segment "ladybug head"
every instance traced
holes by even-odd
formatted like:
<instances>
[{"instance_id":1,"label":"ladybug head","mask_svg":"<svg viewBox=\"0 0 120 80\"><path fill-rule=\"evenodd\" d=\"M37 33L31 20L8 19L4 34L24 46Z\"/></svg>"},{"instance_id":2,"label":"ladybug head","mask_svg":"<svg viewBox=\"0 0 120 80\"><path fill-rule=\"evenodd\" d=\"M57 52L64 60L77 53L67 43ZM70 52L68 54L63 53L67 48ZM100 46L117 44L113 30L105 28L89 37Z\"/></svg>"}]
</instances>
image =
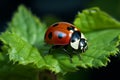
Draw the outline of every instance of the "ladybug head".
<instances>
[{"instance_id":1,"label":"ladybug head","mask_svg":"<svg viewBox=\"0 0 120 80\"><path fill-rule=\"evenodd\" d=\"M85 52L87 49L88 48L87 41L83 34L77 31L75 31L72 35L70 42L70 46L75 50L80 50L81 52Z\"/></svg>"}]
</instances>

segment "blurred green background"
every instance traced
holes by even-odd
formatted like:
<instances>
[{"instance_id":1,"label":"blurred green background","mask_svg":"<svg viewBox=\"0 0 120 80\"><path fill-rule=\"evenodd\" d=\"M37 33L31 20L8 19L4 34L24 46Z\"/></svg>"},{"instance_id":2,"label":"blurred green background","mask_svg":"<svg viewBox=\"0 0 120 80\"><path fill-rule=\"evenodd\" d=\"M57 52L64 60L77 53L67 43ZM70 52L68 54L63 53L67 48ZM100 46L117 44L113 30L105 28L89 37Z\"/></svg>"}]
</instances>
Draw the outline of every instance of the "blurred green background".
<instances>
[{"instance_id":1,"label":"blurred green background","mask_svg":"<svg viewBox=\"0 0 120 80\"><path fill-rule=\"evenodd\" d=\"M47 25L49 25L54 22L59 21L65 21L73 23L71 22L74 20L75 16L78 12L79 11L81 11L86 8L94 7L94 6L98 7L102 10L106 12L115 18L115 19L120 20L120 0L0 0L0 30L1 32L4 31L7 25L7 24L11 19L13 14L17 9L20 4L24 4L26 7L32 11L32 13L39 17L41 20L47 23ZM119 76L116 74L119 74L120 68L120 62L117 56L115 57L110 57L111 61L108 65L107 67L102 67L97 69L95 68L83 69L79 68L81 69L77 72L67 74L65 77L68 80L100 80L104 79L105 80L118 78L119 80Z\"/></svg>"}]
</instances>

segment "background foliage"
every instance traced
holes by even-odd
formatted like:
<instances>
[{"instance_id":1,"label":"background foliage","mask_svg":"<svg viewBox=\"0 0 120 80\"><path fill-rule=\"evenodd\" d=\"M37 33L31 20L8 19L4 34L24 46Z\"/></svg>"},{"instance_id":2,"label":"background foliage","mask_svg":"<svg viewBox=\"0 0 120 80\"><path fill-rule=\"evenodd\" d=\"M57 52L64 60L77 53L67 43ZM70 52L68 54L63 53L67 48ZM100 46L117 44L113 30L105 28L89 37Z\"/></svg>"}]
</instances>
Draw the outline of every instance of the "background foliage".
<instances>
[{"instance_id":1,"label":"background foliage","mask_svg":"<svg viewBox=\"0 0 120 80\"><path fill-rule=\"evenodd\" d=\"M39 71L47 69L48 70L58 73L69 73L66 75L66 79L74 79L69 77L72 75L77 76L73 78L82 79L89 78L89 76L87 75L91 75L87 72L88 70L89 72L89 67L98 67L107 66L108 62L110 62L110 55L116 55L119 50L119 30L120 22L116 20L106 13L101 10L109 11L107 12L113 15L117 13L108 12L111 11L106 8L105 10L104 7L100 7L100 9L96 7L95 8L85 9L80 13L76 14L76 18L73 20L73 24L77 26L84 33L88 39L89 43L89 49L85 54L81 54L82 59L80 62L75 54L73 60L73 64L69 63L69 59L63 52L57 51L53 52L51 56L51 54L47 54L50 47L49 45L47 48L43 41L45 30L48 28L46 27L56 21L60 21L59 19L55 17L51 17L53 21L49 20L48 23L45 17L42 21L41 21L23 6L21 6L15 13L11 21L9 22L8 27L5 33L4 33L0 36L1 44L1 53L0 57L1 67L0 73L1 79L21 79L25 80L32 79L30 80L38 79L38 77ZM93 4L94 6L95 6L101 3L93 1L97 4ZM24 71L29 74L24 76L23 72ZM78 72L75 73L70 73L72 70L72 72L77 70ZM86 72L85 70L84 72L84 68L88 68ZM79 72L78 70L78 65L80 69ZM84 77L84 76L88 76L88 77ZM90 7L92 4L89 5ZM119 19L119 17L116 18ZM33 76L30 75L33 74ZM6 74L1 74L4 73Z\"/></svg>"}]
</instances>

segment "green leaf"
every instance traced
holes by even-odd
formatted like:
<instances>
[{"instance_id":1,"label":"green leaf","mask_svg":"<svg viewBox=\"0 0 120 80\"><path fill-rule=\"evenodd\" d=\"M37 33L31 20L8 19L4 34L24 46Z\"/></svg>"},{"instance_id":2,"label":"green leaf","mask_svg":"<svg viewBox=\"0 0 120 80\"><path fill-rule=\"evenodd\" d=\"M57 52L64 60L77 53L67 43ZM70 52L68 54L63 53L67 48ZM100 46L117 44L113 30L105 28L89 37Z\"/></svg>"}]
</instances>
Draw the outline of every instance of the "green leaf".
<instances>
[{"instance_id":1,"label":"green leaf","mask_svg":"<svg viewBox=\"0 0 120 80\"><path fill-rule=\"evenodd\" d=\"M45 63L43 59L38 50L27 42L21 39L22 38L17 35L13 33L6 32L4 33L1 35L0 34L0 39L4 44L4 46L8 46L9 47L7 51L8 51L9 57L9 59L13 61L14 62L18 62L19 64L26 65L31 63L35 64L39 64L38 67L43 67ZM35 65L34 66L35 68Z\"/></svg>"},{"instance_id":2,"label":"green leaf","mask_svg":"<svg viewBox=\"0 0 120 80\"><path fill-rule=\"evenodd\" d=\"M106 13L102 11L98 8L94 7L96 8L92 8L88 9L82 11L82 13L78 13L78 14L75 19L74 22L75 25L79 28L80 28L81 31L84 32L88 40L88 49L85 53L81 54L82 61L80 62L80 66L86 67L87 69L88 65L90 67L97 67L106 66L109 61L110 61L109 58L110 55L116 55L118 52L120 50L116 47L120 44L118 43L119 39L118 37L120 33L119 30L120 32L120 22L116 20Z\"/></svg>"},{"instance_id":3,"label":"green leaf","mask_svg":"<svg viewBox=\"0 0 120 80\"><path fill-rule=\"evenodd\" d=\"M11 22L7 25L9 25L9 28L7 30L15 33L20 36L21 36L21 38L33 45L37 47L40 47L42 45L44 37L44 34L46 29L46 25L41 22L36 16L32 15L33 14L22 5L18 8L18 10L14 15Z\"/></svg>"},{"instance_id":4,"label":"green leaf","mask_svg":"<svg viewBox=\"0 0 120 80\"><path fill-rule=\"evenodd\" d=\"M89 66L90 67L97 67L106 66L108 62L110 62L109 56L110 58L111 54L112 56L117 54L119 50L117 47L119 44L116 43L119 41L118 36L120 33L119 31L120 29L106 29L108 30L95 31L88 34L88 32L86 35L88 39L89 43L89 49L85 52L87 53L82 54L83 58L83 63L82 62L81 65L83 64L84 68L85 67ZM85 64L87 65L84 65Z\"/></svg>"},{"instance_id":5,"label":"green leaf","mask_svg":"<svg viewBox=\"0 0 120 80\"><path fill-rule=\"evenodd\" d=\"M15 61L13 64L13 62L9 60L9 55L7 53L9 52L7 51L11 49L6 45L2 46L0 46L1 47L0 54L0 80L36 80L38 72L35 68L32 68L34 67L30 64L26 65L21 64L23 65L16 64Z\"/></svg>"},{"instance_id":6,"label":"green leaf","mask_svg":"<svg viewBox=\"0 0 120 80\"><path fill-rule=\"evenodd\" d=\"M66 53L60 50L55 50L51 52L53 53L48 54L50 47L44 43L44 34L46 30L46 26L36 17L32 15L30 11L27 10L24 6L20 6L18 10L14 15L11 22L9 24L7 31L3 33L0 36L0 41L4 42L3 43L3 47L5 47L1 53L3 53L5 49L8 54L9 58L9 59L13 61L16 64L27 65L25 66L29 65L34 68L38 70L50 70L51 72L60 73L65 73L74 71L78 70L78 67L82 67L86 68L91 67L97 67L106 66L107 64L110 60L109 59L110 55L114 55L116 54L118 50L117 46L119 45L118 41L119 41L118 35L120 34L119 29L120 31L120 23L114 19L104 12L97 8L93 8L85 10L81 13L79 13L77 17L75 19L74 23L81 31L86 32L85 35L88 40L88 49L85 53L81 53L80 56L81 56L81 60L80 61L77 55L73 55L72 61L74 62L72 63L71 64L70 60L69 56L65 54Z\"/></svg>"},{"instance_id":7,"label":"green leaf","mask_svg":"<svg viewBox=\"0 0 120 80\"><path fill-rule=\"evenodd\" d=\"M120 20L120 15L119 17L120 12L119 7L120 9L120 2L118 1L109 0L109 2L106 0L107 1L103 0L99 1L100 0L95 0L90 2L85 6L88 7L96 6L105 11L117 19ZM108 4L110 5L105 5Z\"/></svg>"},{"instance_id":8,"label":"green leaf","mask_svg":"<svg viewBox=\"0 0 120 80\"><path fill-rule=\"evenodd\" d=\"M18 9L18 12L15 13L13 17L11 22L9 22L9 24L8 28L6 32L2 33L2 35L0 35L0 41L2 41L4 46L6 46L9 48L2 50L4 51L0 53L4 53L5 50L8 53L9 57L9 59L13 61L15 63L17 62L18 64L25 65L31 64L31 66L38 68L40 70L45 70L45 69L53 71L57 73L58 73L62 70L61 69L57 60L53 58L53 56L52 55L48 55L44 56L48 51L50 47L48 45L48 47L44 45L44 35L46 28L45 24L39 21L39 19L31 14L31 12L26 9L22 4Z\"/></svg>"},{"instance_id":9,"label":"green leaf","mask_svg":"<svg viewBox=\"0 0 120 80\"><path fill-rule=\"evenodd\" d=\"M82 13L79 12L76 17L74 21L74 24L78 27L79 27L82 32L87 32L99 30L109 29L120 28L120 22L116 20L109 15L103 11L102 12L99 8L95 7L93 8L87 9L82 11Z\"/></svg>"}]
</instances>

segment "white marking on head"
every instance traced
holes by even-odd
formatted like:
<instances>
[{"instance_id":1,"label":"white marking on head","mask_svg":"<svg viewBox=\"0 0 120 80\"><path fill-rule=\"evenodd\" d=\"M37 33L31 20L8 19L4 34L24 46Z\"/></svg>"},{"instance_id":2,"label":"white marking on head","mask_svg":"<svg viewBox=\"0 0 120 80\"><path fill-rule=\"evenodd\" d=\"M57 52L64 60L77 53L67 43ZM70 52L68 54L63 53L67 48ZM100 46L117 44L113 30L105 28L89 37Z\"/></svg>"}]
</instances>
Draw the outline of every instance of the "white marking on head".
<instances>
[{"instance_id":1,"label":"white marking on head","mask_svg":"<svg viewBox=\"0 0 120 80\"><path fill-rule=\"evenodd\" d=\"M79 29L76 28L73 30L77 31Z\"/></svg>"},{"instance_id":2,"label":"white marking on head","mask_svg":"<svg viewBox=\"0 0 120 80\"><path fill-rule=\"evenodd\" d=\"M71 47L77 50L79 47L79 45L80 39L75 39L75 41L74 42L70 42Z\"/></svg>"},{"instance_id":3,"label":"white marking on head","mask_svg":"<svg viewBox=\"0 0 120 80\"><path fill-rule=\"evenodd\" d=\"M72 33L75 31L71 30L69 31Z\"/></svg>"},{"instance_id":4,"label":"white marking on head","mask_svg":"<svg viewBox=\"0 0 120 80\"><path fill-rule=\"evenodd\" d=\"M81 38L86 39L86 38L82 32L81 34Z\"/></svg>"}]
</instances>

